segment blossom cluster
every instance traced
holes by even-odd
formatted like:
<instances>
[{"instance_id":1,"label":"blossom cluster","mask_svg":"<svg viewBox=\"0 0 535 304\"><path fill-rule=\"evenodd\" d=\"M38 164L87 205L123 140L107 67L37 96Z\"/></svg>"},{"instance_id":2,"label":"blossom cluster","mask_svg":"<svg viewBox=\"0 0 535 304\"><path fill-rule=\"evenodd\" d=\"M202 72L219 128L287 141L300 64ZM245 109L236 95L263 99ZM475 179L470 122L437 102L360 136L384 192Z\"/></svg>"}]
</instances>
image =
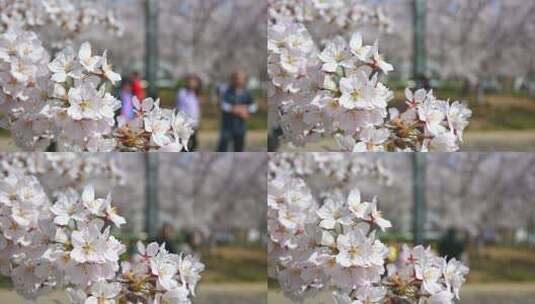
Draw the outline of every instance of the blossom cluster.
<instances>
[{"instance_id":1,"label":"blossom cluster","mask_svg":"<svg viewBox=\"0 0 535 304\"><path fill-rule=\"evenodd\" d=\"M35 33L23 31L14 27L0 35L0 115L1 121L0 125L4 128L10 128L14 139L17 145L26 148L38 145L41 141L34 140L28 141L27 138L45 136L48 121L42 113L45 103L41 96L48 96L53 89L52 84L49 80L49 73L48 69L49 57L48 53Z\"/></svg>"},{"instance_id":2,"label":"blossom cluster","mask_svg":"<svg viewBox=\"0 0 535 304\"><path fill-rule=\"evenodd\" d=\"M285 295L296 302L300 302L304 299L322 291L331 290L336 304L382 303L396 303L401 300L410 303L436 303L451 304L459 297L458 292L468 272L467 268L454 259L449 260L433 255L431 251L420 246L410 250L406 246L396 263L389 263L390 249L378 239L377 233L392 227L391 223L383 217L375 197L370 201L363 200L359 190L352 190L346 197L340 192L331 193L319 202L315 200L310 188L302 179L280 175L268 183L268 235L269 276L277 279Z\"/></svg>"},{"instance_id":3,"label":"blossom cluster","mask_svg":"<svg viewBox=\"0 0 535 304\"><path fill-rule=\"evenodd\" d=\"M354 33L348 40L340 35L328 40L322 48L318 47L305 24L294 19L272 16L275 21L270 24L268 31L268 71L272 85L270 89L270 107L278 119L273 121L281 126L285 140L296 146L302 146L325 137L334 138L342 151L362 152L371 151L458 151L464 130L472 113L464 103L456 101L452 103L435 98L432 91L419 90L414 93L407 88L407 109L402 112L388 104L394 99L394 93L382 82L382 78L394 69L392 65L385 61L377 41L371 45L365 44L361 33Z\"/></svg>"},{"instance_id":4,"label":"blossom cluster","mask_svg":"<svg viewBox=\"0 0 535 304\"><path fill-rule=\"evenodd\" d=\"M0 153L0 177L8 176L8 172L16 171L26 175L31 175L38 178L47 193L52 190L64 189L69 188L80 189L87 183L98 180L106 180L108 186L117 184L122 185L126 182L127 176L121 167L114 158L96 158L90 154L68 153L40 153L32 154L30 158L28 153L20 152L14 152L10 153Z\"/></svg>"},{"instance_id":5,"label":"blossom cluster","mask_svg":"<svg viewBox=\"0 0 535 304\"><path fill-rule=\"evenodd\" d=\"M306 0L269 0L269 13L272 21L284 19L300 22L311 22L319 18L325 22L340 28L346 28L357 23L376 24L379 26L388 26L389 22L380 7L373 9L362 0L332 0L328 1Z\"/></svg>"},{"instance_id":6,"label":"blossom cluster","mask_svg":"<svg viewBox=\"0 0 535 304\"><path fill-rule=\"evenodd\" d=\"M46 195L37 178L14 171L0 181L0 244L1 274L11 278L15 291L27 299L32 300L56 290L67 290L71 303L189 303L204 267L195 257L172 254L166 251L164 244L151 243L146 248L139 242L138 247L139 253L129 262L121 262L120 256L127 251L125 245L112 235L112 227L120 228L127 221L117 213L110 195L105 198L96 198L93 186L86 186L81 194L72 189L57 193L53 203Z\"/></svg>"},{"instance_id":7,"label":"blossom cluster","mask_svg":"<svg viewBox=\"0 0 535 304\"><path fill-rule=\"evenodd\" d=\"M193 133L193 125L191 120L183 113L167 109L161 109L159 105L159 100L154 101L151 97L140 102L135 96L133 99L134 111L134 118L129 121L119 118L118 127L114 133L116 139L121 150L132 151L149 151L158 150L164 152L179 152L187 148L189 139Z\"/></svg>"},{"instance_id":8,"label":"blossom cluster","mask_svg":"<svg viewBox=\"0 0 535 304\"><path fill-rule=\"evenodd\" d=\"M62 32L73 33L79 33L85 28L94 25L102 25L109 30L118 34L122 32L122 26L111 11L105 9L105 6L100 5L96 5L95 1L79 0L0 0L0 32L14 25L27 29L33 29L52 24L57 26Z\"/></svg>"},{"instance_id":9,"label":"blossom cluster","mask_svg":"<svg viewBox=\"0 0 535 304\"><path fill-rule=\"evenodd\" d=\"M284 175L297 178L307 179L311 177L328 179L334 186L339 185L343 185L357 176L360 177L366 176L382 184L389 185L392 183L392 174L389 169L385 168L380 161L372 162L365 159L353 157L351 153L310 152L312 153L279 153L270 155L269 168L269 178L273 179Z\"/></svg>"},{"instance_id":10,"label":"blossom cluster","mask_svg":"<svg viewBox=\"0 0 535 304\"><path fill-rule=\"evenodd\" d=\"M116 120L115 115L122 103L109 93L109 85L114 85L121 80L120 75L113 70L106 51L101 55L95 55L89 43L83 43L77 52L69 46L59 53L49 63L49 56L35 33L26 31L16 27L10 27L6 32L0 35L0 115L2 119L1 126L10 130L17 146L27 151L44 150L54 142L58 151L80 151L105 152L114 150L143 151L163 150L168 151L180 151L186 146L192 131L191 122L182 114L178 114L174 111L160 109L159 102L149 99L136 103L136 118L127 124Z\"/></svg>"},{"instance_id":11,"label":"blossom cluster","mask_svg":"<svg viewBox=\"0 0 535 304\"><path fill-rule=\"evenodd\" d=\"M391 293L409 302L415 302L419 299L425 298L424 303L451 303L460 299L459 292L470 269L454 258L447 261L443 258L435 256L431 250L422 246L417 246L413 248L404 245L397 261L387 265L387 277L385 281L388 286L392 289Z\"/></svg>"}]
</instances>

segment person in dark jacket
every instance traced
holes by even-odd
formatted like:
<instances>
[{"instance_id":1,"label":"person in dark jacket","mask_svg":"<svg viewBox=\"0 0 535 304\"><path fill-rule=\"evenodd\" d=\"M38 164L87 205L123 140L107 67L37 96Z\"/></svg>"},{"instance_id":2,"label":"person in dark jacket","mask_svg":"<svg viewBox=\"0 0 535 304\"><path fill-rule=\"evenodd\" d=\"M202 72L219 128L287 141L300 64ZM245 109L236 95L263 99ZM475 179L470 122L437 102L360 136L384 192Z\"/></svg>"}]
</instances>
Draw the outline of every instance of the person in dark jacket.
<instances>
[{"instance_id":1,"label":"person in dark jacket","mask_svg":"<svg viewBox=\"0 0 535 304\"><path fill-rule=\"evenodd\" d=\"M234 152L243 152L245 148L245 138L247 130L246 122L257 110L257 106L249 90L247 89L248 77L246 73L242 71L235 71L231 77L231 82L228 87L220 89L220 107L222 111L222 122L220 135L220 139L218 147L218 152L227 152L231 142L234 148Z\"/></svg>"},{"instance_id":2,"label":"person in dark jacket","mask_svg":"<svg viewBox=\"0 0 535 304\"><path fill-rule=\"evenodd\" d=\"M176 249L176 245L174 241L175 237L175 228L171 224L167 223L162 226L158 236L156 240L155 241L160 245L165 243L165 248L166 248L168 252L176 254L178 253Z\"/></svg>"},{"instance_id":3,"label":"person in dark jacket","mask_svg":"<svg viewBox=\"0 0 535 304\"><path fill-rule=\"evenodd\" d=\"M441 256L446 256L449 258L455 258L459 260L462 258L462 255L466 248L466 242L459 238L458 233L456 229L452 227L448 229L446 233L441 238L438 245L438 249Z\"/></svg>"}]
</instances>

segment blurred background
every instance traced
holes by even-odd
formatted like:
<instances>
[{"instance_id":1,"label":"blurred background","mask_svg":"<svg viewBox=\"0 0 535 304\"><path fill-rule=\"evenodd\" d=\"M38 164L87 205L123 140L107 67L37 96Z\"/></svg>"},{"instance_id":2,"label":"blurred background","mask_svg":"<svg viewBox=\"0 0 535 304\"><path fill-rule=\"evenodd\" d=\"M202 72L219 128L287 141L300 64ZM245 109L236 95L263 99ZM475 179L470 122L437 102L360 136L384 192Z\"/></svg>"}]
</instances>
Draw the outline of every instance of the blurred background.
<instances>
[{"instance_id":1,"label":"blurred background","mask_svg":"<svg viewBox=\"0 0 535 304\"><path fill-rule=\"evenodd\" d=\"M515 0L363 0L362 2L382 7L384 13L390 20L390 25L385 29L359 26L352 30L363 32L367 44L379 39L381 51L385 53L386 60L394 65L395 70L387 80L388 86L395 90L396 96L393 105L403 107L404 98L403 89L407 86L421 87L423 83L433 89L439 98L466 101L474 112L461 149L467 151L535 151L535 50L535 1ZM312 34L320 39L341 31L319 21L319 25L311 26ZM329 147L331 142L327 141L306 148L311 151L318 151L318 147Z\"/></svg>"},{"instance_id":2,"label":"blurred background","mask_svg":"<svg viewBox=\"0 0 535 304\"><path fill-rule=\"evenodd\" d=\"M77 50L82 41L89 41L99 53L108 49L114 70L121 74L125 81L116 88L115 95L125 103L124 88L128 95L160 97L163 107L184 110L179 103L178 93L185 88L187 76L193 76L201 81L194 101L200 108L196 150L213 151L218 149L221 126L221 115L220 102L225 89L230 85L232 73L240 71L247 75L246 86L257 106L256 112L246 121L248 131L245 143L245 151L267 151L267 102L265 92L267 48L266 44L267 22L267 4L262 1L238 0L165 0L97 0L94 5L104 5L114 12L118 22L123 25L123 34L119 36L111 34L104 28L95 27L69 38ZM40 29L39 35L53 54L61 49L57 46L64 41L65 33L52 25ZM8 135L0 133L0 151L16 150Z\"/></svg>"},{"instance_id":3,"label":"blurred background","mask_svg":"<svg viewBox=\"0 0 535 304\"><path fill-rule=\"evenodd\" d=\"M88 182L95 186L97 197L103 197L110 191L118 213L126 218L127 224L117 231L118 238L128 246L130 255L134 250L137 240L157 240L167 244L177 252L186 252L199 255L201 260L206 265L194 303L247 304L266 304L266 253L265 246L266 224L266 184L267 156L259 153L241 153L149 154L74 154L54 153L22 154L0 154L0 167L10 166L23 166L31 169L26 171L37 176L49 194L68 186L81 190ZM10 284L8 278L0 278L0 303L24 303L22 299L9 290ZM52 303L53 299L65 300L63 293L56 293L37 303Z\"/></svg>"},{"instance_id":4,"label":"blurred background","mask_svg":"<svg viewBox=\"0 0 535 304\"><path fill-rule=\"evenodd\" d=\"M392 222L393 227L379 237L396 252L402 243L424 244L429 245L442 256L456 257L466 263L470 270L467 280L461 291L461 304L516 304L535 303L535 155L528 153L438 153L434 154L347 154L336 162L342 166L349 159L357 159L365 163L379 161L389 179L383 182L378 181L376 177L368 177L362 174L353 174L340 185L346 193L355 188L360 189L364 199L368 200L377 195L379 209L384 211L384 217ZM320 193L332 187L332 178L312 173L306 180L313 188L313 193ZM269 303L291 303L278 292L277 282L270 281ZM329 293L304 303L333 303ZM329 157L327 153L320 153L321 157Z\"/></svg>"}]
</instances>

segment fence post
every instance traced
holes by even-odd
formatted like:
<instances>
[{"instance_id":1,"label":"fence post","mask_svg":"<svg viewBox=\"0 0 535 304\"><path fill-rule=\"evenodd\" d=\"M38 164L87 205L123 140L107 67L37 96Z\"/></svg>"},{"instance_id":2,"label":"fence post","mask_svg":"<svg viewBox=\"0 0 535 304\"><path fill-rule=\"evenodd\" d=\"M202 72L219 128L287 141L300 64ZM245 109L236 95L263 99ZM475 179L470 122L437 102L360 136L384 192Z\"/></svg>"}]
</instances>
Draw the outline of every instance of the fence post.
<instances>
[{"instance_id":1,"label":"fence post","mask_svg":"<svg viewBox=\"0 0 535 304\"><path fill-rule=\"evenodd\" d=\"M413 189L414 203L412 215L413 217L413 239L415 244L419 245L425 243L425 233L426 211L426 155L425 153L413 153L412 159L413 165Z\"/></svg>"},{"instance_id":2,"label":"fence post","mask_svg":"<svg viewBox=\"0 0 535 304\"><path fill-rule=\"evenodd\" d=\"M418 89L424 87L424 81L426 77L427 65L426 33L426 23L427 5L426 0L413 0L413 64L413 77L417 84Z\"/></svg>"},{"instance_id":3,"label":"fence post","mask_svg":"<svg viewBox=\"0 0 535 304\"><path fill-rule=\"evenodd\" d=\"M148 83L148 96L150 97L157 98L157 83L159 59L158 32L158 15L159 13L158 0L145 0L146 33L145 48L145 78Z\"/></svg>"},{"instance_id":4,"label":"fence post","mask_svg":"<svg viewBox=\"0 0 535 304\"><path fill-rule=\"evenodd\" d=\"M145 193L146 197L145 220L145 231L147 234L149 240L153 240L157 237L158 229L159 206L158 187L159 179L158 181L159 173L159 158L158 153L144 153L145 161Z\"/></svg>"}]
</instances>

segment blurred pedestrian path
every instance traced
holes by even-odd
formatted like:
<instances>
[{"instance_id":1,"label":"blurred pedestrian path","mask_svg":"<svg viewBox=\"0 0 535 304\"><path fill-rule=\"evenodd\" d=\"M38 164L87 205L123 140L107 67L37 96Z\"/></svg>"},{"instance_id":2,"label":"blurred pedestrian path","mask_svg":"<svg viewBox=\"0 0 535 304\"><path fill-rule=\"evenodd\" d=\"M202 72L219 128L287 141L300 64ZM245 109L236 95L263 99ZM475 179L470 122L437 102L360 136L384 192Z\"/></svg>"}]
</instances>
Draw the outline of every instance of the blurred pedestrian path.
<instances>
[{"instance_id":1,"label":"blurred pedestrian path","mask_svg":"<svg viewBox=\"0 0 535 304\"><path fill-rule=\"evenodd\" d=\"M198 304L266 304L266 295L267 285L264 283L231 283L227 284L200 284L197 297L193 299L193 303ZM6 289L0 289L0 303L19 304L25 304L24 300L14 293ZM62 293L55 293L48 297L35 302L38 304L48 304L67 303L67 299Z\"/></svg>"},{"instance_id":2,"label":"blurred pedestrian path","mask_svg":"<svg viewBox=\"0 0 535 304\"><path fill-rule=\"evenodd\" d=\"M535 283L493 283L491 284L468 284L462 288L461 297L463 304L535 304ZM268 294L268 303L285 304L292 304L292 302L284 298L280 292L276 291L270 290ZM324 293L305 302L304 304L319 304L329 303L333 302L329 293Z\"/></svg>"},{"instance_id":3,"label":"blurred pedestrian path","mask_svg":"<svg viewBox=\"0 0 535 304\"><path fill-rule=\"evenodd\" d=\"M248 131L246 139L247 151L254 152L258 152L267 151L267 131L263 130L252 130ZM198 150L205 151L216 151L217 146L219 139L219 131L200 131L199 147ZM17 149L9 137L0 136L0 151L5 152L12 152L17 151Z\"/></svg>"},{"instance_id":4,"label":"blurred pedestrian path","mask_svg":"<svg viewBox=\"0 0 535 304\"><path fill-rule=\"evenodd\" d=\"M461 146L461 152L535 152L535 133L531 130L513 130L509 131L475 131L467 132L464 137L464 142ZM296 149L283 144L279 151L329 151L328 147L336 146L335 141L326 139L319 142L310 144L304 148Z\"/></svg>"}]
</instances>

